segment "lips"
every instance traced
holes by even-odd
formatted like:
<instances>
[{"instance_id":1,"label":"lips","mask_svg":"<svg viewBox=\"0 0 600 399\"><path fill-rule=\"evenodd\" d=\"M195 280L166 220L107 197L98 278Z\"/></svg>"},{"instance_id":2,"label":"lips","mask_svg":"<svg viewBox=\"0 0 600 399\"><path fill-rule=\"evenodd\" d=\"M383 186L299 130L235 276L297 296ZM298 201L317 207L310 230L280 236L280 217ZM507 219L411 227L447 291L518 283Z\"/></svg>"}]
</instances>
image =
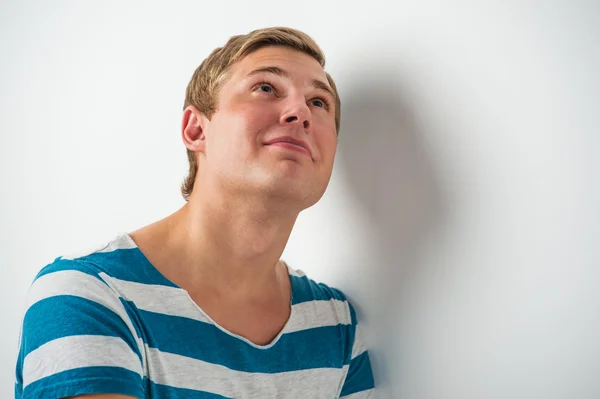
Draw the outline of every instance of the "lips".
<instances>
[{"instance_id":1,"label":"lips","mask_svg":"<svg viewBox=\"0 0 600 399\"><path fill-rule=\"evenodd\" d=\"M312 158L312 152L310 148L306 142L302 140L289 136L281 136L266 142L265 145L270 145L276 143L287 143L301 147L305 149L311 156Z\"/></svg>"}]
</instances>

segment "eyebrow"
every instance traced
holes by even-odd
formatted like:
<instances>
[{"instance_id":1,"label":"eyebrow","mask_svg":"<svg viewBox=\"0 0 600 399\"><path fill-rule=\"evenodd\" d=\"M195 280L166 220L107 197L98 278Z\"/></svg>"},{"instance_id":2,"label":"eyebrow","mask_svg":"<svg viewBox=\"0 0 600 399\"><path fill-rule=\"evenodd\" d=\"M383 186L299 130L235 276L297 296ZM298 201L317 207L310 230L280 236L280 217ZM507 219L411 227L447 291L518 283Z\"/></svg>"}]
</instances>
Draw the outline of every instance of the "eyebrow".
<instances>
[{"instance_id":1,"label":"eyebrow","mask_svg":"<svg viewBox=\"0 0 600 399\"><path fill-rule=\"evenodd\" d=\"M287 79L292 80L292 78L290 74L284 70L278 67L274 66L264 66L256 69L247 74L246 77L255 76L253 75L264 73L271 73L283 77ZM326 91L335 101L336 96L330 86L322 81L317 79L313 79L311 83L311 87L320 90Z\"/></svg>"}]
</instances>

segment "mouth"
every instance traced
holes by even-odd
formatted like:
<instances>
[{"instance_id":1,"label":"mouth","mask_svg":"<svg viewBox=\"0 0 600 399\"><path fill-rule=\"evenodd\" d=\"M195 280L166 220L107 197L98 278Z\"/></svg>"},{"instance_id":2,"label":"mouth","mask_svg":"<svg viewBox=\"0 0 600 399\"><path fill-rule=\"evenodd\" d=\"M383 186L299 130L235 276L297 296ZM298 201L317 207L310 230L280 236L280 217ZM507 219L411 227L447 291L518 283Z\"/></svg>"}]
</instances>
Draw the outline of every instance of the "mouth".
<instances>
[{"instance_id":1,"label":"mouth","mask_svg":"<svg viewBox=\"0 0 600 399\"><path fill-rule=\"evenodd\" d=\"M279 137L269 141L264 145L275 146L299 152L304 153L312 157L312 153L307 143L302 140L298 139L288 136L282 136L284 137Z\"/></svg>"},{"instance_id":2,"label":"mouth","mask_svg":"<svg viewBox=\"0 0 600 399\"><path fill-rule=\"evenodd\" d=\"M299 152L308 155L310 155L306 148L293 144L286 142L275 142L277 143L267 144L269 146L275 146Z\"/></svg>"}]
</instances>

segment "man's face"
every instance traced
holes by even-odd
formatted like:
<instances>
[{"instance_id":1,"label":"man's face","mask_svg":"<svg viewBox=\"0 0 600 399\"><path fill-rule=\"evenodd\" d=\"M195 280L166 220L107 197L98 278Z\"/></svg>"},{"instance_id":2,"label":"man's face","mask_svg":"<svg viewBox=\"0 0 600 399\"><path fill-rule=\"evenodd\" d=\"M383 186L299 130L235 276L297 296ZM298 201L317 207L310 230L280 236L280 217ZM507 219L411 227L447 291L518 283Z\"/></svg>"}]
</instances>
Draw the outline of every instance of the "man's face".
<instances>
[{"instance_id":1,"label":"man's face","mask_svg":"<svg viewBox=\"0 0 600 399\"><path fill-rule=\"evenodd\" d=\"M283 46L268 46L253 52L231 67L228 80L222 86L218 95L218 107L210 121L205 121L204 132L206 139L204 157L200 159L199 173L210 173L223 186L243 193L264 194L284 201L291 200L303 209L316 203L324 193L331 175L337 144L335 121L335 100L324 71L318 62L307 54Z\"/></svg>"}]
</instances>

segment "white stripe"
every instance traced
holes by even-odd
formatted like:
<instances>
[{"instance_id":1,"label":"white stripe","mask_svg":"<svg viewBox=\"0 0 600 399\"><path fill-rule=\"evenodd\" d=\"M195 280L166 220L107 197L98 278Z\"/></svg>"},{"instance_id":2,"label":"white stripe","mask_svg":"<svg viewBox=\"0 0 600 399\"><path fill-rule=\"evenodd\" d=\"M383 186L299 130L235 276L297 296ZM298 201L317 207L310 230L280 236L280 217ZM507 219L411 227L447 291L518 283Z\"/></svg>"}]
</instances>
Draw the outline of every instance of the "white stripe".
<instances>
[{"instance_id":1,"label":"white stripe","mask_svg":"<svg viewBox=\"0 0 600 399\"><path fill-rule=\"evenodd\" d=\"M109 287L96 277L76 270L64 270L43 275L34 281L27 295L26 309L27 309L39 301L51 297L61 295L70 295L80 297L94 301L108 308L123 317L128 318L123 307L116 294Z\"/></svg>"},{"instance_id":2,"label":"white stripe","mask_svg":"<svg viewBox=\"0 0 600 399\"><path fill-rule=\"evenodd\" d=\"M303 277L306 275L303 271L298 269L298 270L291 268L286 262L282 261L286 266L288 270L289 274L290 274L296 277Z\"/></svg>"},{"instance_id":3,"label":"white stripe","mask_svg":"<svg viewBox=\"0 0 600 399\"><path fill-rule=\"evenodd\" d=\"M180 288L158 285L146 284L117 279L104 273L100 273L101 278L107 282L123 299L133 302L138 309L173 316L184 317L208 323L212 322L199 307L189 306L194 303L186 291Z\"/></svg>"},{"instance_id":4,"label":"white stripe","mask_svg":"<svg viewBox=\"0 0 600 399\"><path fill-rule=\"evenodd\" d=\"M92 248L92 249L83 250L75 253L63 256L62 259L68 260L72 260L93 254L94 253L110 252L114 251L118 249L127 249L136 248L136 245L127 233L122 233L109 242Z\"/></svg>"},{"instance_id":5,"label":"white stripe","mask_svg":"<svg viewBox=\"0 0 600 399\"><path fill-rule=\"evenodd\" d=\"M355 335L352 352L351 359L353 359L365 352L367 348L364 337L362 331L361 326L357 324L356 326Z\"/></svg>"},{"instance_id":6,"label":"white stripe","mask_svg":"<svg viewBox=\"0 0 600 399\"><path fill-rule=\"evenodd\" d=\"M138 357L122 339L115 337L85 335L81 336L72 336L55 339L41 346L27 355L24 360L23 371L23 384L24 388L30 384L43 378L68 370L84 367L104 366L113 367L122 367L132 371L142 376L142 368Z\"/></svg>"},{"instance_id":7,"label":"white stripe","mask_svg":"<svg viewBox=\"0 0 600 399\"><path fill-rule=\"evenodd\" d=\"M130 237L127 233L123 233L118 236L112 240L103 248L97 251L103 253L112 252L119 249L130 249L137 248L136 244Z\"/></svg>"},{"instance_id":8,"label":"white stripe","mask_svg":"<svg viewBox=\"0 0 600 399\"><path fill-rule=\"evenodd\" d=\"M122 233L112 242L113 244L113 250L118 249L130 249L137 248L136 244L128 233Z\"/></svg>"},{"instance_id":9,"label":"white stripe","mask_svg":"<svg viewBox=\"0 0 600 399\"><path fill-rule=\"evenodd\" d=\"M146 365L143 341L138 335L123 305L118 298L117 294L109 287L97 278L91 275L75 270L65 270L51 273L42 276L35 280L30 289L27 295L26 304L26 310L39 301L48 298L61 295L70 295L86 299L99 304L110 310L120 317L127 326L132 335L136 340L140 351L142 355L142 364Z\"/></svg>"},{"instance_id":10,"label":"white stripe","mask_svg":"<svg viewBox=\"0 0 600 399\"><path fill-rule=\"evenodd\" d=\"M343 324L347 325L351 323L351 320L347 302L333 299L329 300L314 300L293 305L292 316L285 329L286 333L326 326L334 326L338 324Z\"/></svg>"},{"instance_id":11,"label":"white stripe","mask_svg":"<svg viewBox=\"0 0 600 399\"><path fill-rule=\"evenodd\" d=\"M149 354L150 379L155 383L174 387L208 392L232 398L268 398L283 397L287 399L326 398L332 398L336 396L338 387L337 381L342 379L347 368L320 368L269 374L263 373L252 373L233 370L221 365L206 362L175 354L163 352L156 349L147 347Z\"/></svg>"},{"instance_id":12,"label":"white stripe","mask_svg":"<svg viewBox=\"0 0 600 399\"><path fill-rule=\"evenodd\" d=\"M355 393L341 397L339 398L342 399L374 399L375 397L375 388Z\"/></svg>"}]
</instances>

